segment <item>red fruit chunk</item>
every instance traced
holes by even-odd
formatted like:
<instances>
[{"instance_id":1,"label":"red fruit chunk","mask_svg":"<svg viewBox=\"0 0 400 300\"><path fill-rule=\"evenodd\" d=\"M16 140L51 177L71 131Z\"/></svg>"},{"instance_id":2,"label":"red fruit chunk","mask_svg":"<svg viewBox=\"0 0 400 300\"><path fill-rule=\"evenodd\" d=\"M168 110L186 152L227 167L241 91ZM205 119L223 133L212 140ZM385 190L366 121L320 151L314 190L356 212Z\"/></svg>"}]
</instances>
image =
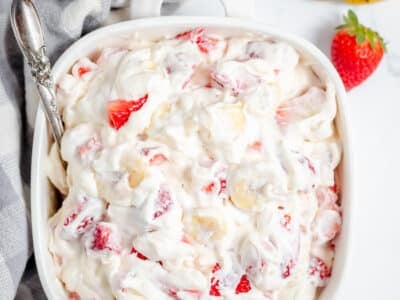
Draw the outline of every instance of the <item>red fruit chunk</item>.
<instances>
[{"instance_id":1,"label":"red fruit chunk","mask_svg":"<svg viewBox=\"0 0 400 300\"><path fill-rule=\"evenodd\" d=\"M86 217L77 227L77 231L80 232L87 228L89 225L93 223L94 219L94 217Z\"/></svg>"},{"instance_id":2,"label":"red fruit chunk","mask_svg":"<svg viewBox=\"0 0 400 300\"><path fill-rule=\"evenodd\" d=\"M214 296L221 296L221 294L218 288L219 282L219 280L216 280L215 283L211 284L210 288L209 295Z\"/></svg>"},{"instance_id":3,"label":"red fruit chunk","mask_svg":"<svg viewBox=\"0 0 400 300\"><path fill-rule=\"evenodd\" d=\"M149 162L151 166L152 165L159 165L168 160L163 154L159 153L157 154L156 154L151 158Z\"/></svg>"},{"instance_id":4,"label":"red fruit chunk","mask_svg":"<svg viewBox=\"0 0 400 300\"><path fill-rule=\"evenodd\" d=\"M213 182L208 183L210 184L205 185L202 189L204 192L209 193L213 192L215 187L215 183ZM218 190L218 195L219 195L226 190L226 179L219 179L220 187L219 192Z\"/></svg>"},{"instance_id":5,"label":"red fruit chunk","mask_svg":"<svg viewBox=\"0 0 400 300\"><path fill-rule=\"evenodd\" d=\"M245 274L243 275L242 275L238 284L236 287L235 292L237 294L250 292L251 288L250 282Z\"/></svg>"},{"instance_id":6,"label":"red fruit chunk","mask_svg":"<svg viewBox=\"0 0 400 300\"><path fill-rule=\"evenodd\" d=\"M80 202L74 210L64 221L64 226L67 226L74 221L77 217L83 210L88 200L85 196L82 201L83 202Z\"/></svg>"},{"instance_id":7,"label":"red fruit chunk","mask_svg":"<svg viewBox=\"0 0 400 300\"><path fill-rule=\"evenodd\" d=\"M255 151L259 151L257 152L261 151L262 147L262 143L259 141L255 141L253 144L249 145L249 147L248 148Z\"/></svg>"},{"instance_id":8,"label":"red fruit chunk","mask_svg":"<svg viewBox=\"0 0 400 300\"><path fill-rule=\"evenodd\" d=\"M205 36L200 36L196 42L200 51L206 54L210 52L217 44L218 43L218 39L216 38Z\"/></svg>"},{"instance_id":9,"label":"red fruit chunk","mask_svg":"<svg viewBox=\"0 0 400 300\"><path fill-rule=\"evenodd\" d=\"M207 36L204 34L205 32L204 28L197 28L192 30L184 32L181 33L176 35L175 38L180 39L189 40L193 42L194 43L196 43L200 51L207 54L209 51L213 49L218 42L218 39L213 37Z\"/></svg>"},{"instance_id":10,"label":"red fruit chunk","mask_svg":"<svg viewBox=\"0 0 400 300\"><path fill-rule=\"evenodd\" d=\"M76 292L68 292L68 299L71 300L80 300L80 297L78 293Z\"/></svg>"},{"instance_id":11,"label":"red fruit chunk","mask_svg":"<svg viewBox=\"0 0 400 300\"><path fill-rule=\"evenodd\" d=\"M158 196L158 210L154 213L153 218L155 219L161 216L166 212L167 212L172 204L172 201L171 196L169 191L162 187L159 189Z\"/></svg>"},{"instance_id":12,"label":"red fruit chunk","mask_svg":"<svg viewBox=\"0 0 400 300\"><path fill-rule=\"evenodd\" d=\"M220 189L218 193L219 195L225 191L227 186L227 182L226 179L221 179L219 180L220 184Z\"/></svg>"},{"instance_id":13,"label":"red fruit chunk","mask_svg":"<svg viewBox=\"0 0 400 300\"><path fill-rule=\"evenodd\" d=\"M92 70L88 67L80 67L78 70L78 76L81 77L86 73L90 72Z\"/></svg>"},{"instance_id":14,"label":"red fruit chunk","mask_svg":"<svg viewBox=\"0 0 400 300\"><path fill-rule=\"evenodd\" d=\"M215 185L214 182L212 182L207 185L203 187L203 191L208 192L206 193L211 193L214 189Z\"/></svg>"},{"instance_id":15,"label":"red fruit chunk","mask_svg":"<svg viewBox=\"0 0 400 300\"><path fill-rule=\"evenodd\" d=\"M295 263L293 259L290 259L286 265L284 265L282 273L282 278L284 278L284 279L290 276L295 265Z\"/></svg>"},{"instance_id":16,"label":"red fruit chunk","mask_svg":"<svg viewBox=\"0 0 400 300\"><path fill-rule=\"evenodd\" d=\"M94 232L92 244L92 249L97 250L107 250L112 251L119 252L119 248L118 246L113 244L111 240L112 236L112 229L108 226L103 223L97 223Z\"/></svg>"},{"instance_id":17,"label":"red fruit chunk","mask_svg":"<svg viewBox=\"0 0 400 300\"><path fill-rule=\"evenodd\" d=\"M183 235L181 239L182 242L185 243L190 244L191 243L188 237L184 235Z\"/></svg>"},{"instance_id":18,"label":"red fruit chunk","mask_svg":"<svg viewBox=\"0 0 400 300\"><path fill-rule=\"evenodd\" d=\"M136 254L136 256L140 259L144 260L148 260L148 257L147 257L141 253L137 251L133 246L131 249L131 253L130 251L131 254Z\"/></svg>"},{"instance_id":19,"label":"red fruit chunk","mask_svg":"<svg viewBox=\"0 0 400 300\"><path fill-rule=\"evenodd\" d=\"M128 101L119 99L120 100L115 100L109 101L108 106L108 110L109 122L110 126L118 130L127 122L132 112L135 112L141 109L146 102L148 98L148 94L145 94L144 96L136 100L132 100Z\"/></svg>"},{"instance_id":20,"label":"red fruit chunk","mask_svg":"<svg viewBox=\"0 0 400 300\"><path fill-rule=\"evenodd\" d=\"M217 263L213 266L212 271L212 273L214 273L221 269L220 265Z\"/></svg>"},{"instance_id":21,"label":"red fruit chunk","mask_svg":"<svg viewBox=\"0 0 400 300\"><path fill-rule=\"evenodd\" d=\"M75 220L78 214L75 212L74 212L66 218L64 222L64 226L68 226L71 222Z\"/></svg>"},{"instance_id":22,"label":"red fruit chunk","mask_svg":"<svg viewBox=\"0 0 400 300\"><path fill-rule=\"evenodd\" d=\"M219 290L219 280L218 280L213 276L212 278L211 276L210 285L211 283L210 288L209 295L214 296L221 296L221 294ZM212 274L213 274L220 270L221 268L219 264L217 263L213 266L212 270Z\"/></svg>"},{"instance_id":23,"label":"red fruit chunk","mask_svg":"<svg viewBox=\"0 0 400 300\"><path fill-rule=\"evenodd\" d=\"M205 31L204 28L195 28L195 29L187 31L180 33L175 36L176 39L180 39L196 41L199 36L203 35Z\"/></svg>"},{"instance_id":24,"label":"red fruit chunk","mask_svg":"<svg viewBox=\"0 0 400 300\"><path fill-rule=\"evenodd\" d=\"M173 289L169 289L167 293L168 293L168 295L174 299L179 299L177 293L177 291Z\"/></svg>"},{"instance_id":25,"label":"red fruit chunk","mask_svg":"<svg viewBox=\"0 0 400 300\"><path fill-rule=\"evenodd\" d=\"M314 256L310 258L309 273L311 276L316 275L322 280L329 278L331 275L331 271L329 267L327 265L321 258Z\"/></svg>"}]
</instances>

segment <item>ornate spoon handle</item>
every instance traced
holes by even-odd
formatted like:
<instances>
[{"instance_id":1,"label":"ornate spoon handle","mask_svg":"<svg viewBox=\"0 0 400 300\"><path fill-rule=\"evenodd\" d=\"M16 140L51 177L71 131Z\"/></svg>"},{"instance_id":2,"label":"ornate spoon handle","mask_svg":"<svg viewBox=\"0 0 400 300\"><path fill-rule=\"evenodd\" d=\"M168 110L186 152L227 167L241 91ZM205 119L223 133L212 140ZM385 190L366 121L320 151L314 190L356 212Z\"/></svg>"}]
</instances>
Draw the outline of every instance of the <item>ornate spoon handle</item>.
<instances>
[{"instance_id":1,"label":"ornate spoon handle","mask_svg":"<svg viewBox=\"0 0 400 300\"><path fill-rule=\"evenodd\" d=\"M31 70L32 76L36 83L40 98L52 130L55 141L60 146L63 133L63 125L56 103L55 92L52 78L50 62L45 52L45 48L44 36L37 10L31 0L14 0L11 7L11 25L18 44Z\"/></svg>"}]
</instances>

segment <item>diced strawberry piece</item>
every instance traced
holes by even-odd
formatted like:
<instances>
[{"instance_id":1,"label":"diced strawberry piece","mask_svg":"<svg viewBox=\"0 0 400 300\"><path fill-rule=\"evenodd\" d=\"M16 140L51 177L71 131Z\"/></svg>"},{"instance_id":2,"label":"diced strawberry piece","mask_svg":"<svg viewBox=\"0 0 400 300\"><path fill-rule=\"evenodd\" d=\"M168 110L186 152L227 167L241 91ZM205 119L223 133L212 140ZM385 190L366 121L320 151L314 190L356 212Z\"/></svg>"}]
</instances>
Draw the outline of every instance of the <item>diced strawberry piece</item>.
<instances>
[{"instance_id":1,"label":"diced strawberry piece","mask_svg":"<svg viewBox=\"0 0 400 300\"><path fill-rule=\"evenodd\" d=\"M75 212L72 213L72 214L67 217L64 221L64 226L68 226L70 223L76 219L78 214Z\"/></svg>"},{"instance_id":2,"label":"diced strawberry piece","mask_svg":"<svg viewBox=\"0 0 400 300\"><path fill-rule=\"evenodd\" d=\"M213 87L212 82L207 82L204 86L204 88L212 88Z\"/></svg>"},{"instance_id":3,"label":"diced strawberry piece","mask_svg":"<svg viewBox=\"0 0 400 300\"><path fill-rule=\"evenodd\" d=\"M218 288L219 284L219 280L216 280L215 282L211 284L210 288L209 295L214 296L221 296L221 294Z\"/></svg>"},{"instance_id":4,"label":"diced strawberry piece","mask_svg":"<svg viewBox=\"0 0 400 300\"><path fill-rule=\"evenodd\" d=\"M195 29L187 31L180 33L175 36L176 39L180 39L196 41L199 36L203 35L205 31L204 28L195 28Z\"/></svg>"},{"instance_id":5,"label":"diced strawberry piece","mask_svg":"<svg viewBox=\"0 0 400 300\"><path fill-rule=\"evenodd\" d=\"M290 120L290 114L288 110L282 105L280 105L277 110L275 115L275 119L278 124L278 125L283 126L288 124Z\"/></svg>"},{"instance_id":6,"label":"diced strawberry piece","mask_svg":"<svg viewBox=\"0 0 400 300\"><path fill-rule=\"evenodd\" d=\"M224 192L225 192L227 186L227 182L226 179L221 178L220 180L219 178L220 185L220 189L218 193L218 195L219 195Z\"/></svg>"},{"instance_id":7,"label":"diced strawberry piece","mask_svg":"<svg viewBox=\"0 0 400 300\"><path fill-rule=\"evenodd\" d=\"M137 257L142 260L148 260L148 257L147 257L141 253L137 251L134 247L132 247L130 253L132 254L136 254L136 258Z\"/></svg>"},{"instance_id":8,"label":"diced strawberry piece","mask_svg":"<svg viewBox=\"0 0 400 300\"><path fill-rule=\"evenodd\" d=\"M217 38L208 36L204 34L205 32L204 28L196 28L196 29L184 32L181 33L176 35L175 38L180 39L193 41L191 42L196 43L200 51L206 54L210 52L209 51L213 49L219 41Z\"/></svg>"},{"instance_id":9,"label":"diced strawberry piece","mask_svg":"<svg viewBox=\"0 0 400 300\"><path fill-rule=\"evenodd\" d=\"M81 58L72 66L71 71L72 76L73 76L78 79L82 79L82 78L86 77L85 74L89 73L97 69L97 64L92 61L88 58Z\"/></svg>"},{"instance_id":10,"label":"diced strawberry piece","mask_svg":"<svg viewBox=\"0 0 400 300\"><path fill-rule=\"evenodd\" d=\"M116 243L112 241L112 234L113 236L112 228L107 225L107 224L101 222L96 224L94 231L92 245L92 249L97 250L105 250L114 251L118 253L119 251L119 246L115 244Z\"/></svg>"},{"instance_id":11,"label":"diced strawberry piece","mask_svg":"<svg viewBox=\"0 0 400 300\"><path fill-rule=\"evenodd\" d=\"M157 153L159 154L155 154L150 160L149 163L154 166L155 165L159 165L166 161L168 161L167 157L160 153Z\"/></svg>"},{"instance_id":12,"label":"diced strawberry piece","mask_svg":"<svg viewBox=\"0 0 400 300\"><path fill-rule=\"evenodd\" d=\"M338 195L340 192L340 188L339 184L340 180L339 179L339 175L337 171L335 171L334 176L334 183L332 187L331 188L331 189L334 193Z\"/></svg>"},{"instance_id":13,"label":"diced strawberry piece","mask_svg":"<svg viewBox=\"0 0 400 300\"><path fill-rule=\"evenodd\" d=\"M335 241L333 240L332 240L328 242L328 246L331 250L335 251L336 247Z\"/></svg>"},{"instance_id":14,"label":"diced strawberry piece","mask_svg":"<svg viewBox=\"0 0 400 300\"><path fill-rule=\"evenodd\" d=\"M219 280L218 280L213 276L212 275L210 282L210 287L209 294L212 296L221 296L221 294L219 290ZM213 274L222 269L218 262L213 267L211 272Z\"/></svg>"},{"instance_id":15,"label":"diced strawberry piece","mask_svg":"<svg viewBox=\"0 0 400 300\"><path fill-rule=\"evenodd\" d=\"M78 76L81 77L86 73L90 72L92 70L88 67L79 67L77 73L78 71Z\"/></svg>"},{"instance_id":16,"label":"diced strawberry piece","mask_svg":"<svg viewBox=\"0 0 400 300\"><path fill-rule=\"evenodd\" d=\"M262 143L260 141L256 141L250 145L249 146L248 148L252 150L260 152L262 148Z\"/></svg>"},{"instance_id":17,"label":"diced strawberry piece","mask_svg":"<svg viewBox=\"0 0 400 300\"><path fill-rule=\"evenodd\" d=\"M213 267L212 269L212 273L216 273L217 271L221 270L221 265L220 267L219 263L216 263Z\"/></svg>"},{"instance_id":18,"label":"diced strawberry piece","mask_svg":"<svg viewBox=\"0 0 400 300\"><path fill-rule=\"evenodd\" d=\"M89 225L93 223L94 219L94 217L86 217L77 227L77 231L80 232L84 231Z\"/></svg>"},{"instance_id":19,"label":"diced strawberry piece","mask_svg":"<svg viewBox=\"0 0 400 300\"><path fill-rule=\"evenodd\" d=\"M291 216L289 214L285 214L281 220L281 225L287 229L289 230L290 228Z\"/></svg>"},{"instance_id":20,"label":"diced strawberry piece","mask_svg":"<svg viewBox=\"0 0 400 300\"><path fill-rule=\"evenodd\" d=\"M219 41L217 38L205 36L202 36L201 38L200 36L196 42L200 51L206 54L210 52L218 43Z\"/></svg>"},{"instance_id":21,"label":"diced strawberry piece","mask_svg":"<svg viewBox=\"0 0 400 300\"><path fill-rule=\"evenodd\" d=\"M144 96L138 99L129 101L125 100L115 100L109 101L108 106L108 113L110 126L118 130L127 122L132 112L135 112L141 109L146 102L148 98L148 94L145 94Z\"/></svg>"},{"instance_id":22,"label":"diced strawberry piece","mask_svg":"<svg viewBox=\"0 0 400 300\"><path fill-rule=\"evenodd\" d=\"M208 183L210 184L205 185L202 189L204 192L209 193L213 192L215 188L215 183L213 182ZM226 189L226 179L220 178L219 181L219 185L220 185L219 189L218 194L219 195L225 191Z\"/></svg>"},{"instance_id":23,"label":"diced strawberry piece","mask_svg":"<svg viewBox=\"0 0 400 300\"><path fill-rule=\"evenodd\" d=\"M187 236L183 235L181 239L182 242L185 243L190 244L190 241Z\"/></svg>"},{"instance_id":24,"label":"diced strawberry piece","mask_svg":"<svg viewBox=\"0 0 400 300\"><path fill-rule=\"evenodd\" d=\"M154 213L153 218L155 219L161 216L166 212L167 212L172 204L172 201L170 193L165 187L160 187L158 194L158 201L157 206L158 204L158 210Z\"/></svg>"},{"instance_id":25,"label":"diced strawberry piece","mask_svg":"<svg viewBox=\"0 0 400 300\"><path fill-rule=\"evenodd\" d=\"M180 39L189 40L191 37L192 31L187 31L180 33L175 36L176 39Z\"/></svg>"},{"instance_id":26,"label":"diced strawberry piece","mask_svg":"<svg viewBox=\"0 0 400 300\"><path fill-rule=\"evenodd\" d=\"M215 185L214 182L212 182L208 184L203 187L202 190L207 193L211 193L214 189Z\"/></svg>"},{"instance_id":27,"label":"diced strawberry piece","mask_svg":"<svg viewBox=\"0 0 400 300\"><path fill-rule=\"evenodd\" d=\"M71 300L80 300L80 297L78 293L74 291L75 292L70 292L69 290L68 295L68 299Z\"/></svg>"},{"instance_id":28,"label":"diced strawberry piece","mask_svg":"<svg viewBox=\"0 0 400 300\"><path fill-rule=\"evenodd\" d=\"M282 278L284 278L284 279L290 276L295 265L295 263L293 259L289 259L289 261L285 264L283 266L282 274Z\"/></svg>"},{"instance_id":29,"label":"diced strawberry piece","mask_svg":"<svg viewBox=\"0 0 400 300\"><path fill-rule=\"evenodd\" d=\"M235 292L236 294L245 293L249 292L251 289L250 281L248 279L245 273L244 275L242 275L238 284L236 287Z\"/></svg>"},{"instance_id":30,"label":"diced strawberry piece","mask_svg":"<svg viewBox=\"0 0 400 300\"><path fill-rule=\"evenodd\" d=\"M88 200L86 197L83 197L83 200L79 202L73 211L64 221L64 226L67 226L74 221L83 210Z\"/></svg>"},{"instance_id":31,"label":"diced strawberry piece","mask_svg":"<svg viewBox=\"0 0 400 300\"><path fill-rule=\"evenodd\" d=\"M171 66L167 66L166 69L167 74L171 74L172 72L172 67Z\"/></svg>"},{"instance_id":32,"label":"diced strawberry piece","mask_svg":"<svg viewBox=\"0 0 400 300\"><path fill-rule=\"evenodd\" d=\"M317 275L322 280L329 278L331 275L331 271L329 267L327 265L321 258L314 256L310 258L309 273L312 276Z\"/></svg>"},{"instance_id":33,"label":"diced strawberry piece","mask_svg":"<svg viewBox=\"0 0 400 300\"><path fill-rule=\"evenodd\" d=\"M100 250L107 249L108 247L107 245L111 234L111 230L109 227L99 226L101 225L96 225L94 236L93 245L92 243L92 248Z\"/></svg>"},{"instance_id":34,"label":"diced strawberry piece","mask_svg":"<svg viewBox=\"0 0 400 300\"><path fill-rule=\"evenodd\" d=\"M169 289L167 293L168 293L169 296L175 299L179 299L177 293L179 291L177 291L173 289Z\"/></svg>"}]
</instances>

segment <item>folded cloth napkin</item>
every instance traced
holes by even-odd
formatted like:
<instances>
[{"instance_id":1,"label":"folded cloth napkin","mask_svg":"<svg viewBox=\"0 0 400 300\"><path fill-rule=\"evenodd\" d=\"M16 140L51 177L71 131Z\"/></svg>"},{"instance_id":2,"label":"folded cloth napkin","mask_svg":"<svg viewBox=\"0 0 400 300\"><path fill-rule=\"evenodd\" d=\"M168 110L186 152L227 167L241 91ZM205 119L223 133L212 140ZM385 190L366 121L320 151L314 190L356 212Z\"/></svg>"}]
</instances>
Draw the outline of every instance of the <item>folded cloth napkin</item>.
<instances>
[{"instance_id":1,"label":"folded cloth napkin","mask_svg":"<svg viewBox=\"0 0 400 300\"><path fill-rule=\"evenodd\" d=\"M29 75L29 71L25 69L22 58L15 41L9 22L9 13L12 0L0 0L0 158L0 299L46 299L38 279L32 254L32 247L30 227L29 196L29 188L31 149L34 119L37 106L37 98L35 94L35 88ZM53 62L64 49L83 34L101 25L108 18L111 7L122 7L127 1L122 0L34 0L41 16L46 36L47 52ZM114 16L111 20L119 20Z\"/></svg>"}]
</instances>

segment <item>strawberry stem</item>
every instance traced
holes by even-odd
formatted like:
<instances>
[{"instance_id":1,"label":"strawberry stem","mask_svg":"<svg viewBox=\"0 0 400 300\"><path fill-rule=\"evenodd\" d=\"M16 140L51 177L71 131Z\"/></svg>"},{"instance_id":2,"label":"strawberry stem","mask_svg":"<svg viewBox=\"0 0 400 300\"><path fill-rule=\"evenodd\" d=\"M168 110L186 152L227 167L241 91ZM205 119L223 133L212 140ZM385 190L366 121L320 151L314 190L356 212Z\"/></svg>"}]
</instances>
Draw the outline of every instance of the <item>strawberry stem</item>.
<instances>
[{"instance_id":1,"label":"strawberry stem","mask_svg":"<svg viewBox=\"0 0 400 300\"><path fill-rule=\"evenodd\" d=\"M378 43L386 53L386 44L381 36L375 31L370 28L360 24L357 16L354 11L350 9L347 14L343 17L344 23L336 27L337 30L346 30L351 36L355 36L357 43L360 44L364 43L367 40L373 50L374 49Z\"/></svg>"}]
</instances>

